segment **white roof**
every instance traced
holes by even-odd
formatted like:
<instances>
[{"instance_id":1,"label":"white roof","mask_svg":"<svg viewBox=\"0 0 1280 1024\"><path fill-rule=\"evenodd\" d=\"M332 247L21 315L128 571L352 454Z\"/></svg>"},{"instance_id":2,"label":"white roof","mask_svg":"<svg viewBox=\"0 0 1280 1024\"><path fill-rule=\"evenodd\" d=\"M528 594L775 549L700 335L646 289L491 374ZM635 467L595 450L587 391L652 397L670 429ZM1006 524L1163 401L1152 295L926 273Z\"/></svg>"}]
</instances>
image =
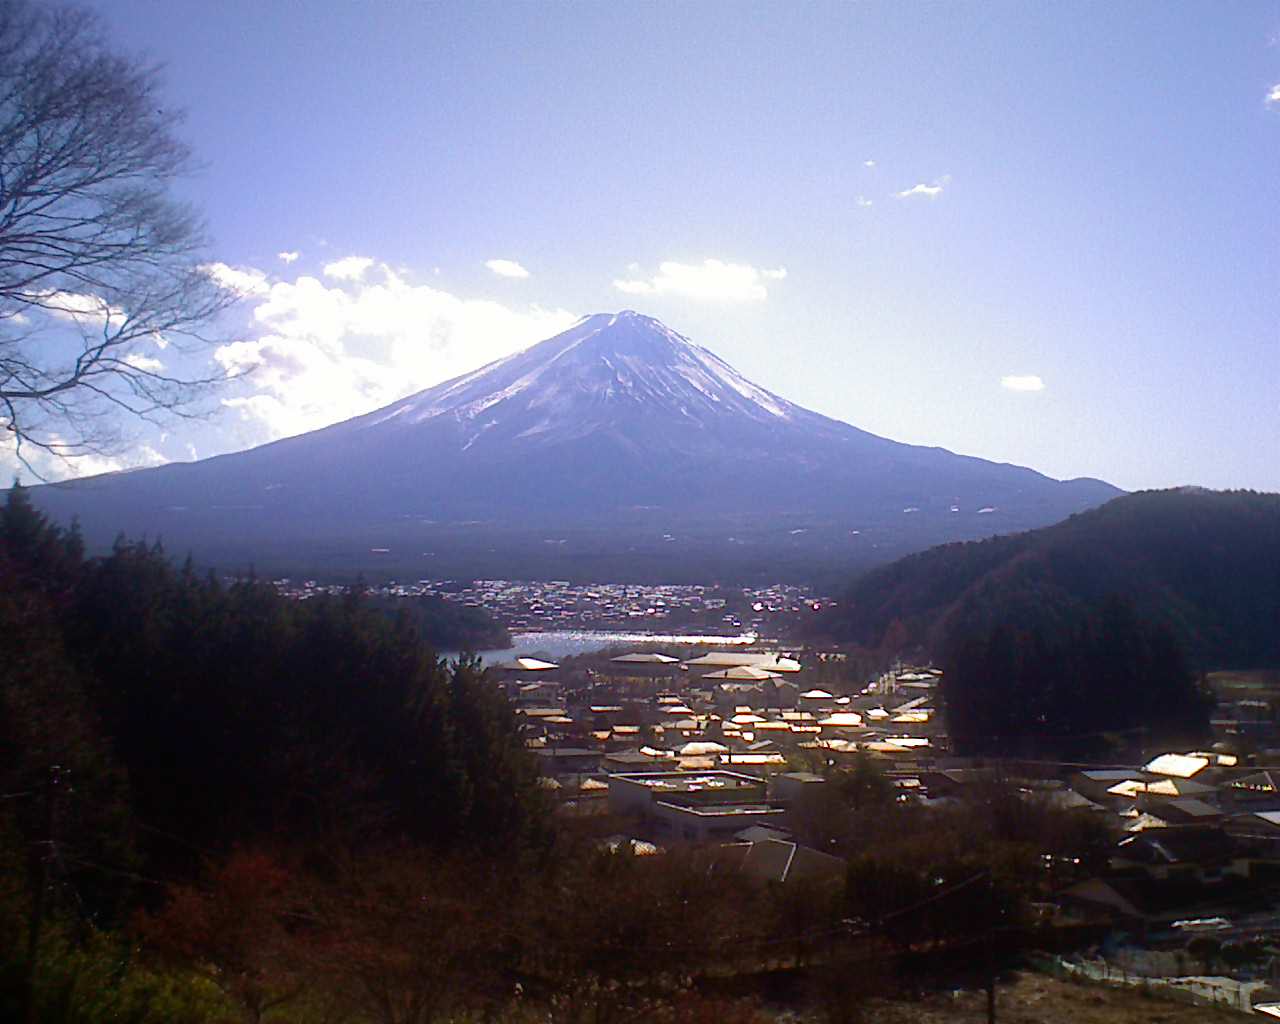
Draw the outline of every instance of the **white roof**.
<instances>
[{"instance_id":1,"label":"white roof","mask_svg":"<svg viewBox=\"0 0 1280 1024\"><path fill-rule=\"evenodd\" d=\"M1205 757L1173 753L1159 755L1146 765L1145 770L1150 773L1181 778L1190 778L1209 765L1209 759Z\"/></svg>"},{"instance_id":2,"label":"white roof","mask_svg":"<svg viewBox=\"0 0 1280 1024\"><path fill-rule=\"evenodd\" d=\"M731 753L721 755L721 763L725 765L755 765L786 764L785 757L781 752L753 752L751 753Z\"/></svg>"},{"instance_id":3,"label":"white roof","mask_svg":"<svg viewBox=\"0 0 1280 1024\"><path fill-rule=\"evenodd\" d=\"M632 664L671 664L677 662L677 658L657 653L650 653L634 652L615 657L609 660L615 663Z\"/></svg>"},{"instance_id":4,"label":"white roof","mask_svg":"<svg viewBox=\"0 0 1280 1024\"><path fill-rule=\"evenodd\" d=\"M815 688L800 694L800 697L806 699L832 699L834 695L824 690Z\"/></svg>"},{"instance_id":5,"label":"white roof","mask_svg":"<svg viewBox=\"0 0 1280 1024\"><path fill-rule=\"evenodd\" d=\"M556 669L559 665L530 657L518 657L512 661L500 664L496 667L506 670L519 671L538 671Z\"/></svg>"},{"instance_id":6,"label":"white roof","mask_svg":"<svg viewBox=\"0 0 1280 1024\"><path fill-rule=\"evenodd\" d=\"M827 727L848 728L862 726L863 722L862 716L854 712L840 712L819 720L818 725Z\"/></svg>"},{"instance_id":7,"label":"white roof","mask_svg":"<svg viewBox=\"0 0 1280 1024\"><path fill-rule=\"evenodd\" d=\"M1202 757L1208 759L1210 763L1220 767L1235 767L1238 763L1238 759L1236 755L1225 753L1193 751L1186 756L1197 757ZM1266 702L1255 702L1262 703L1264 707Z\"/></svg>"},{"instance_id":8,"label":"white roof","mask_svg":"<svg viewBox=\"0 0 1280 1024\"><path fill-rule=\"evenodd\" d=\"M863 749L871 752L895 755L904 755L908 753L908 748L895 743L885 741L868 743L864 745Z\"/></svg>"},{"instance_id":9,"label":"white roof","mask_svg":"<svg viewBox=\"0 0 1280 1024\"><path fill-rule=\"evenodd\" d=\"M1108 787L1107 792L1114 795L1129 798L1135 798L1141 793L1145 792L1147 788L1145 783L1141 781L1132 779L1127 779Z\"/></svg>"},{"instance_id":10,"label":"white roof","mask_svg":"<svg viewBox=\"0 0 1280 1024\"><path fill-rule=\"evenodd\" d=\"M748 681L762 681L779 677L779 673L748 665L741 665L727 668L705 674L702 678Z\"/></svg>"},{"instance_id":11,"label":"white roof","mask_svg":"<svg viewBox=\"0 0 1280 1024\"><path fill-rule=\"evenodd\" d=\"M712 666L725 667L748 666L779 672L798 672L801 667L797 661L776 654L753 652L711 652L685 662L688 666Z\"/></svg>"},{"instance_id":12,"label":"white roof","mask_svg":"<svg viewBox=\"0 0 1280 1024\"><path fill-rule=\"evenodd\" d=\"M729 748L723 744L707 741L695 741L684 744L677 752L683 757L702 757L714 754L729 753Z\"/></svg>"}]
</instances>

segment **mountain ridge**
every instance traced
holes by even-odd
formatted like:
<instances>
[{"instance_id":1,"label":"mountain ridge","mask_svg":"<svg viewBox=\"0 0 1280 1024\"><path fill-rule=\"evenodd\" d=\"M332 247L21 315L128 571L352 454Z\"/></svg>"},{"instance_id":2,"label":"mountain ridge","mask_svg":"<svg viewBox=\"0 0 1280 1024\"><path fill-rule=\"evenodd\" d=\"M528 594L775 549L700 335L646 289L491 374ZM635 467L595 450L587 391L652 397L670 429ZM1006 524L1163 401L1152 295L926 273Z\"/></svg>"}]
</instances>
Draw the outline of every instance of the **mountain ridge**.
<instances>
[{"instance_id":1,"label":"mountain ridge","mask_svg":"<svg viewBox=\"0 0 1280 1024\"><path fill-rule=\"evenodd\" d=\"M1045 524L1120 493L1097 480L1055 481L1031 469L896 442L804 408L746 379L718 356L650 317L629 311L588 316L553 338L357 417L235 454L35 488L32 500L56 518L78 515L91 543L103 544L121 530L161 536L204 557L251 559L255 550L345 544L354 559L372 548L435 550L433 533L480 521L507 531L624 528L651 548L656 538L682 536L692 544L764 543L772 520L788 519L788 536L822 535L807 560L820 565L868 531L880 553L926 546L930 539L960 538ZM504 543L517 554L535 540L511 536Z\"/></svg>"}]
</instances>

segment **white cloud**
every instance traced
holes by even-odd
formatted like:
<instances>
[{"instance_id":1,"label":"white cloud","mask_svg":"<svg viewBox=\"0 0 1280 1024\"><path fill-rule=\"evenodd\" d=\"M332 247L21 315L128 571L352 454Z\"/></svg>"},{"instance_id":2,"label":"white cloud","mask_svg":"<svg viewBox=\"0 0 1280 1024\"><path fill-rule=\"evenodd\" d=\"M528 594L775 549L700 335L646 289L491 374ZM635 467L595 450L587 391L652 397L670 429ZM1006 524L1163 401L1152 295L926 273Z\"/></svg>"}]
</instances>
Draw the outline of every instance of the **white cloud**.
<instances>
[{"instance_id":1,"label":"white cloud","mask_svg":"<svg viewBox=\"0 0 1280 1024\"><path fill-rule=\"evenodd\" d=\"M265 294L269 289L269 283L265 273L255 268L235 267L219 262L203 265L202 270L220 286L243 297Z\"/></svg>"},{"instance_id":2,"label":"white cloud","mask_svg":"<svg viewBox=\"0 0 1280 1024\"><path fill-rule=\"evenodd\" d=\"M1269 106L1280 106L1280 82L1270 88L1267 94L1265 102Z\"/></svg>"},{"instance_id":3,"label":"white cloud","mask_svg":"<svg viewBox=\"0 0 1280 1024\"><path fill-rule=\"evenodd\" d=\"M922 196L933 199L941 194L950 181L950 175L945 175L931 184L919 183L908 189L894 193L895 198L905 199L917 196Z\"/></svg>"},{"instance_id":4,"label":"white cloud","mask_svg":"<svg viewBox=\"0 0 1280 1024\"><path fill-rule=\"evenodd\" d=\"M867 168L874 168L876 165L876 161L872 159L869 159L863 162L863 166Z\"/></svg>"},{"instance_id":5,"label":"white cloud","mask_svg":"<svg viewBox=\"0 0 1280 1024\"><path fill-rule=\"evenodd\" d=\"M18 459L13 440L7 436L0 440L0 471L7 482L17 477L28 483L49 482L164 464L168 460L150 444L143 443L118 457L90 453L67 459L62 458L46 450L27 446L23 447L23 456L31 469ZM53 433L48 439L54 445L63 443L65 438ZM31 478L32 469L37 476L36 480Z\"/></svg>"},{"instance_id":6,"label":"white cloud","mask_svg":"<svg viewBox=\"0 0 1280 1024\"><path fill-rule=\"evenodd\" d=\"M31 296L34 304L56 319L73 323L82 329L86 327L98 328L112 321L123 320L126 314L122 308L113 306L97 295L67 291L47 290Z\"/></svg>"},{"instance_id":7,"label":"white cloud","mask_svg":"<svg viewBox=\"0 0 1280 1024\"><path fill-rule=\"evenodd\" d=\"M157 372L164 369L164 365L161 360L139 353L129 353L124 358L124 362L136 369L146 372Z\"/></svg>"},{"instance_id":8,"label":"white cloud","mask_svg":"<svg viewBox=\"0 0 1280 1024\"><path fill-rule=\"evenodd\" d=\"M224 404L240 417L239 443L251 444L307 431L371 410L492 361L566 329L578 318L572 312L535 306L519 309L488 301L465 299L426 285L413 284L383 265L378 274L330 284L308 274L274 285L253 311L255 329L248 337L217 349L216 360L228 371L253 371L239 385L240 392L224 399Z\"/></svg>"},{"instance_id":9,"label":"white cloud","mask_svg":"<svg viewBox=\"0 0 1280 1024\"><path fill-rule=\"evenodd\" d=\"M874 204L872 200L862 195L856 197L855 203L860 208L871 208Z\"/></svg>"},{"instance_id":10,"label":"white cloud","mask_svg":"<svg viewBox=\"0 0 1280 1024\"><path fill-rule=\"evenodd\" d=\"M631 280L615 279L613 283L616 289L626 294L637 295L649 295L654 294L657 290L654 285L646 281L633 279Z\"/></svg>"},{"instance_id":11,"label":"white cloud","mask_svg":"<svg viewBox=\"0 0 1280 1024\"><path fill-rule=\"evenodd\" d=\"M617 290L633 295L677 295L700 300L737 302L766 300L769 292L761 280L782 280L788 275L784 267L762 270L749 265L730 263L715 259L707 259L699 264L688 264L672 261L661 263L657 274L651 278L616 279L613 283Z\"/></svg>"},{"instance_id":12,"label":"white cloud","mask_svg":"<svg viewBox=\"0 0 1280 1024\"><path fill-rule=\"evenodd\" d=\"M1007 390L1018 392L1039 392L1045 389L1044 381L1037 375L1007 375L1000 378L1000 385Z\"/></svg>"},{"instance_id":13,"label":"white cloud","mask_svg":"<svg viewBox=\"0 0 1280 1024\"><path fill-rule=\"evenodd\" d=\"M288 265L297 261L301 255L299 251L282 251L277 254L277 258L282 262Z\"/></svg>"},{"instance_id":14,"label":"white cloud","mask_svg":"<svg viewBox=\"0 0 1280 1024\"><path fill-rule=\"evenodd\" d=\"M494 273L502 277L523 279L530 276L529 271L516 261L505 259L490 259L485 262L485 266Z\"/></svg>"},{"instance_id":15,"label":"white cloud","mask_svg":"<svg viewBox=\"0 0 1280 1024\"><path fill-rule=\"evenodd\" d=\"M335 280L346 281L361 281L366 271L373 265L374 260L367 257L349 256L342 259L326 264L323 268L324 275Z\"/></svg>"}]
</instances>

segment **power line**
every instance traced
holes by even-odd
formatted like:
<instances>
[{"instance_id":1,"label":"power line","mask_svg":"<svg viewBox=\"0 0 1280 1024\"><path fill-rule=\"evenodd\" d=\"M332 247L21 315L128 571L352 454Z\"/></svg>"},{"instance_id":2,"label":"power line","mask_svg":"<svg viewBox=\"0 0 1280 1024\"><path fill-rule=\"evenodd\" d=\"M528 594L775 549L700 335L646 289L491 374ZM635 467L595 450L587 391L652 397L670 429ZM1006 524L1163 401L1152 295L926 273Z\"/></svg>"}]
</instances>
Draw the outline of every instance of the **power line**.
<instances>
[{"instance_id":1,"label":"power line","mask_svg":"<svg viewBox=\"0 0 1280 1024\"><path fill-rule=\"evenodd\" d=\"M972 876L912 905L889 913L880 917L881 922L897 918L940 900L982 879L989 878L991 872L984 870Z\"/></svg>"},{"instance_id":2,"label":"power line","mask_svg":"<svg viewBox=\"0 0 1280 1024\"><path fill-rule=\"evenodd\" d=\"M198 845L192 841L143 822L134 822L139 829L150 832L170 840L211 858L216 857L216 853Z\"/></svg>"}]
</instances>

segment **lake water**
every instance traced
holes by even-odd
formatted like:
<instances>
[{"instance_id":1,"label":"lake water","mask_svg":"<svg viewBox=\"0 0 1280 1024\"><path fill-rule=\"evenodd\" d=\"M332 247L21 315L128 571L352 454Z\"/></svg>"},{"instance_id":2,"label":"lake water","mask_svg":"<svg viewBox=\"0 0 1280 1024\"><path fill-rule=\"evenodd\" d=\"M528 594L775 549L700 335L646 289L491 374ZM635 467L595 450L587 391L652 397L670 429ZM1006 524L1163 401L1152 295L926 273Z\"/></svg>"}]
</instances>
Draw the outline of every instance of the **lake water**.
<instances>
[{"instance_id":1,"label":"lake water","mask_svg":"<svg viewBox=\"0 0 1280 1024\"><path fill-rule=\"evenodd\" d=\"M664 644L674 646L746 646L760 641L756 634L724 635L698 634L658 634L629 631L550 630L512 633L513 646L509 648L477 652L487 664L510 660L515 657L539 655L555 659L592 652L619 645L642 645ZM458 652L442 652L443 656L451 658L457 657Z\"/></svg>"}]
</instances>

